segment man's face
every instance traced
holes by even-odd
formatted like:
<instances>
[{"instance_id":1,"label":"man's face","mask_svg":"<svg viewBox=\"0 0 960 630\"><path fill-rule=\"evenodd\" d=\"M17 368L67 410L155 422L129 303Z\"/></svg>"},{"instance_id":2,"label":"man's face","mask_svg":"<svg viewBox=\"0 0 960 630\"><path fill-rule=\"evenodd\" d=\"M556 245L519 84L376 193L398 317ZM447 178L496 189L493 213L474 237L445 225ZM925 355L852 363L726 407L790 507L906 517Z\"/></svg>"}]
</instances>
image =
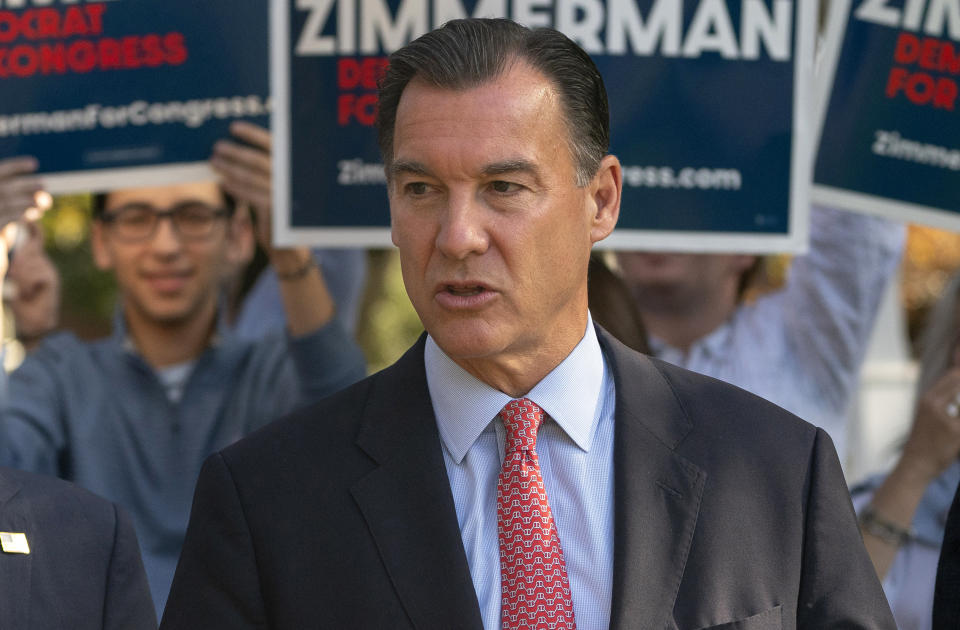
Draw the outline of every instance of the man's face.
<instances>
[{"instance_id":1,"label":"man's face","mask_svg":"<svg viewBox=\"0 0 960 630\"><path fill-rule=\"evenodd\" d=\"M399 247L405 288L427 331L447 354L470 371L471 362L492 360L499 366L572 349L585 332L587 305L586 279L590 246L613 230L619 206L619 164L608 155L592 184L578 189L556 88L541 74L519 61L500 77L478 87L460 91L440 89L415 79L404 89L397 112L389 187L393 243ZM604 189L614 179L616 194Z\"/></svg>"},{"instance_id":2,"label":"man's face","mask_svg":"<svg viewBox=\"0 0 960 630\"><path fill-rule=\"evenodd\" d=\"M113 270L125 304L128 320L149 322L155 325L180 325L189 323L198 316L209 317L216 305L226 264L236 246L226 218L217 218L209 236L202 238L183 238L169 218L161 219L152 234L143 239L133 240L121 238L116 225L100 222L94 223L93 244L95 261L100 268ZM199 182L164 187L121 190L109 194L106 203L107 215L135 205L145 205L163 211L192 201L213 208L223 208L224 200L215 182Z\"/></svg>"},{"instance_id":3,"label":"man's face","mask_svg":"<svg viewBox=\"0 0 960 630\"><path fill-rule=\"evenodd\" d=\"M637 300L641 310L676 310L700 307L705 300L728 298L731 290L735 291L741 276L753 263L755 257L746 255L621 252L617 257L626 283Z\"/></svg>"}]
</instances>

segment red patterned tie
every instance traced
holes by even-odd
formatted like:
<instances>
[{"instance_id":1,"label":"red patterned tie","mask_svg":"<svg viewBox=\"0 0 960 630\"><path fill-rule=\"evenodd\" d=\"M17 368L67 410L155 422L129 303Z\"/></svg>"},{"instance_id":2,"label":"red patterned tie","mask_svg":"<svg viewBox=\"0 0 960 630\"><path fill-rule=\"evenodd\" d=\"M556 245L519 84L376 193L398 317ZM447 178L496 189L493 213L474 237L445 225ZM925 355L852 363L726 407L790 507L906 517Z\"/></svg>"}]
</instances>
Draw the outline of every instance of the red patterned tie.
<instances>
[{"instance_id":1,"label":"red patterned tie","mask_svg":"<svg viewBox=\"0 0 960 630\"><path fill-rule=\"evenodd\" d=\"M497 487L498 533L500 552L502 600L501 625L504 630L576 630L570 588L561 546L546 494L535 448L537 431L543 419L543 410L529 399L523 398L509 402L500 413L507 431L505 456Z\"/></svg>"}]
</instances>

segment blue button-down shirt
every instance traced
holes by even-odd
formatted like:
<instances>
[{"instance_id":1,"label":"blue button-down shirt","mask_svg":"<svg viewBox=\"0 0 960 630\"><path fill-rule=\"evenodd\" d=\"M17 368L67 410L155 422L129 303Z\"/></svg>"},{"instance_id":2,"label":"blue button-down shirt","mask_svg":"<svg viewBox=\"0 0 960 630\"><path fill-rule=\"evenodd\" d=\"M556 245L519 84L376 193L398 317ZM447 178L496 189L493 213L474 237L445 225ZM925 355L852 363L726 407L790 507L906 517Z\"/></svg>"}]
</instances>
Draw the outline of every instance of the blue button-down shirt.
<instances>
[{"instance_id":1,"label":"blue button-down shirt","mask_svg":"<svg viewBox=\"0 0 960 630\"><path fill-rule=\"evenodd\" d=\"M210 346L197 358L178 402L171 402L159 377L129 343L122 317L117 317L113 336L94 342L84 342L69 334L50 335L9 378L9 397L0 414L0 463L25 470L64 477L124 507L133 519L158 616L162 613L183 541L198 473L207 456L295 407L323 397L363 377L363 356L337 320L304 337L268 336L256 343L243 341L221 328Z\"/></svg>"},{"instance_id":2,"label":"blue button-down shirt","mask_svg":"<svg viewBox=\"0 0 960 630\"><path fill-rule=\"evenodd\" d=\"M613 381L606 366L591 320L582 340L564 360L526 395L548 414L538 433L536 447L544 482L566 562L578 630L609 629L612 589L613 549L613 434L615 397ZM486 630L500 629L501 583L497 529L496 488L505 453L505 429L498 414L511 397L476 379L451 360L429 336L425 348L426 376L443 446L443 454L457 512L458 523Z\"/></svg>"}]
</instances>

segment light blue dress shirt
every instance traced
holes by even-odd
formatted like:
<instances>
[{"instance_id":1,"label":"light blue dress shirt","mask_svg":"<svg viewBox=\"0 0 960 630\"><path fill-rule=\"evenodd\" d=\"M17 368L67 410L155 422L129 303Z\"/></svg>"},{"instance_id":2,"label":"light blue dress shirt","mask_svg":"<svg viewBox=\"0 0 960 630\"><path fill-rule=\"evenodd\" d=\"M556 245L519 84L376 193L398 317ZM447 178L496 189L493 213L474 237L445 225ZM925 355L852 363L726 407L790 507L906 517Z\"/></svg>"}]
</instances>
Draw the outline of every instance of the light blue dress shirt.
<instances>
[{"instance_id":1,"label":"light blue dress shirt","mask_svg":"<svg viewBox=\"0 0 960 630\"><path fill-rule=\"evenodd\" d=\"M728 321L683 351L654 338L649 341L655 356L675 365L731 383L767 399L828 432L843 463L848 455L848 412L883 293L897 269L903 247L905 230L902 223L814 205L810 214L810 253L794 258L784 289L763 295L754 301L740 304Z\"/></svg>"},{"instance_id":2,"label":"light blue dress shirt","mask_svg":"<svg viewBox=\"0 0 960 630\"><path fill-rule=\"evenodd\" d=\"M571 353L526 395L548 414L538 432L536 448L547 494L565 558L578 630L607 630L610 620L613 562L613 446L615 396L614 385L590 319L584 337ZM424 350L427 380L443 446L443 455L454 498L458 522L485 630L501 629L501 583L497 529L496 488L505 453L505 429L498 414L511 397L476 379L451 360L429 336Z\"/></svg>"}]
</instances>

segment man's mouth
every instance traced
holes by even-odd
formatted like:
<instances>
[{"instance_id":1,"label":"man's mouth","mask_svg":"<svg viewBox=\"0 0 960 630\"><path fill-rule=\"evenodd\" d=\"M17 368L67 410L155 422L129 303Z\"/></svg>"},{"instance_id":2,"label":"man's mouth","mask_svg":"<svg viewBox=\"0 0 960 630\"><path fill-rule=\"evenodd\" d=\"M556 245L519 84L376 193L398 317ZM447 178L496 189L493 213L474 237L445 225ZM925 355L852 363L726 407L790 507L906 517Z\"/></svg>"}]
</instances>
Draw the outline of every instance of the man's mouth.
<instances>
[{"instance_id":1,"label":"man's mouth","mask_svg":"<svg viewBox=\"0 0 960 630\"><path fill-rule=\"evenodd\" d=\"M175 292L181 290L188 280L191 274L185 272L157 272L144 274L144 277L154 289L162 293Z\"/></svg>"},{"instance_id":2,"label":"man's mouth","mask_svg":"<svg viewBox=\"0 0 960 630\"><path fill-rule=\"evenodd\" d=\"M435 298L443 308L450 309L457 311L463 310L470 311L485 308L498 296L498 291L488 285L468 280L463 282L447 283L439 284L436 289Z\"/></svg>"},{"instance_id":3,"label":"man's mouth","mask_svg":"<svg viewBox=\"0 0 960 630\"><path fill-rule=\"evenodd\" d=\"M461 297L477 295L484 292L486 289L483 285L463 286L446 285L446 292L452 295Z\"/></svg>"}]
</instances>

